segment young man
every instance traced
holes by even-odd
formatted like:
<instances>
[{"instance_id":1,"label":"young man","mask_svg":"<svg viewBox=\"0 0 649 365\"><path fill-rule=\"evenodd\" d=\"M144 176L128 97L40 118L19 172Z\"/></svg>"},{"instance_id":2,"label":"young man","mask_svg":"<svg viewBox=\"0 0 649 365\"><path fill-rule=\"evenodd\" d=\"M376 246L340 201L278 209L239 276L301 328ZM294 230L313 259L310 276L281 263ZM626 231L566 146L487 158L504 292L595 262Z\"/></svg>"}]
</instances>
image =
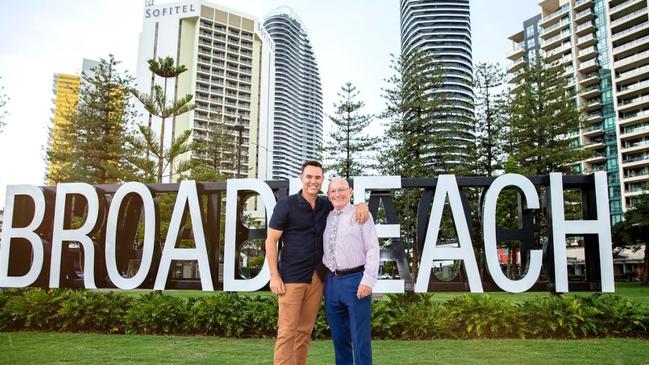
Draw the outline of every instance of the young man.
<instances>
[{"instance_id":1,"label":"young man","mask_svg":"<svg viewBox=\"0 0 649 365\"><path fill-rule=\"evenodd\" d=\"M379 264L379 244L374 223L371 218L362 225L352 219L356 207L350 204L352 190L345 179L335 178L329 183L328 196L334 208L328 215L324 238L324 252L323 263L330 271L326 276L324 288L325 308L334 344L336 365L349 364L364 365L372 363L371 337L371 319L370 310L372 289L377 280Z\"/></svg>"},{"instance_id":2,"label":"young man","mask_svg":"<svg viewBox=\"0 0 649 365\"><path fill-rule=\"evenodd\" d=\"M323 248L322 239L327 217L333 207L326 197L319 195L324 177L322 165L316 161L307 161L303 164L300 176L302 189L299 193L280 199L276 205L268 226L267 238L265 243L266 253L270 269L270 290L279 297L278 332L275 348L274 359L275 364L305 364L311 339L311 333L313 329L323 294L323 280L327 270L322 264ZM365 203L358 210L359 221L365 222L369 214ZM278 256L277 242L282 239L282 248Z\"/></svg>"}]
</instances>

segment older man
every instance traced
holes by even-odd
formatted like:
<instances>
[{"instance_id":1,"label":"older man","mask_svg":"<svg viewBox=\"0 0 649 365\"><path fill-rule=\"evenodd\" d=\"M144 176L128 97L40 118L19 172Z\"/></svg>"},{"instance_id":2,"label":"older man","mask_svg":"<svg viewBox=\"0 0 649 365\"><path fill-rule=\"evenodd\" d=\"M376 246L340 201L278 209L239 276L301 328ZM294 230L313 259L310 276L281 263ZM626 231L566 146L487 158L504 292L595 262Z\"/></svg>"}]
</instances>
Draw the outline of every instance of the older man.
<instances>
[{"instance_id":1,"label":"older man","mask_svg":"<svg viewBox=\"0 0 649 365\"><path fill-rule=\"evenodd\" d=\"M302 189L299 193L280 199L276 205L269 223L265 248L270 270L270 290L278 296L279 307L278 320L278 331L274 355L274 364L306 364L311 336L322 298L324 278L327 270L322 264L323 250L323 234L327 216L333 207L326 197L319 195L324 177L322 165L316 161L307 161L303 164L300 176ZM364 202L358 210L358 221L366 222L369 214L367 206ZM281 239L282 245L279 253L277 244Z\"/></svg>"},{"instance_id":2,"label":"older man","mask_svg":"<svg viewBox=\"0 0 649 365\"><path fill-rule=\"evenodd\" d=\"M379 245L376 231L372 217L362 225L352 219L356 207L350 204L352 190L345 179L335 178L329 183L328 196L334 208L329 214L323 239L324 249L323 262L331 272L326 276L324 289L325 309L334 343L336 364L372 364L371 344L371 325L370 310L372 289L377 280L379 263Z\"/></svg>"}]
</instances>

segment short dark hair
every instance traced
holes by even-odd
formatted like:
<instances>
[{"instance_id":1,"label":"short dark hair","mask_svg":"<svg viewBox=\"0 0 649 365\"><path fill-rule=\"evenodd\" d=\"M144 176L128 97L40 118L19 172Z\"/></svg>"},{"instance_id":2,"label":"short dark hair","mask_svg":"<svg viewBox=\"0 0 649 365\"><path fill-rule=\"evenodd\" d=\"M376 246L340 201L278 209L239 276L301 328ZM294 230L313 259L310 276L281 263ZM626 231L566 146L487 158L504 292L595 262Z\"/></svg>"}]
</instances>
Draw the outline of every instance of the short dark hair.
<instances>
[{"instance_id":1,"label":"short dark hair","mask_svg":"<svg viewBox=\"0 0 649 365\"><path fill-rule=\"evenodd\" d=\"M313 166L321 169L324 175L324 169L321 163L317 161L313 160L308 160L304 162L301 168L301 174L304 173L305 168L308 166Z\"/></svg>"}]
</instances>

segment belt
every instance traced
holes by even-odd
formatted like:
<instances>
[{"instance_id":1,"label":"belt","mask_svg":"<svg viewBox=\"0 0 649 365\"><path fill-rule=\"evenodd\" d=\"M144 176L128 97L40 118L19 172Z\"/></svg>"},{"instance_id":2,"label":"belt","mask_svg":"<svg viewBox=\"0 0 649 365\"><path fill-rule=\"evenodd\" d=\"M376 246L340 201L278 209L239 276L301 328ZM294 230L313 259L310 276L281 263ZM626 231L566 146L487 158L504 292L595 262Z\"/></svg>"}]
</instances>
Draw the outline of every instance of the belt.
<instances>
[{"instance_id":1,"label":"belt","mask_svg":"<svg viewBox=\"0 0 649 365\"><path fill-rule=\"evenodd\" d=\"M342 276L360 272L364 271L364 265L360 265L362 266L355 267L353 268L336 270L332 272L335 276Z\"/></svg>"}]
</instances>

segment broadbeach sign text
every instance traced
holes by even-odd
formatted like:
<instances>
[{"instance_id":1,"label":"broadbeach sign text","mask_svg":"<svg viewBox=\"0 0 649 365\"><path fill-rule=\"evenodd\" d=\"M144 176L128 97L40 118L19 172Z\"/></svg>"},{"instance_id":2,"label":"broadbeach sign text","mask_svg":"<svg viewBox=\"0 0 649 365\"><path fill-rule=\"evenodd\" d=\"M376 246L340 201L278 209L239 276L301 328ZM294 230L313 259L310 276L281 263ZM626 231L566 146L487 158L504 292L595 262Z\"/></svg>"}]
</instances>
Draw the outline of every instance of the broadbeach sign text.
<instances>
[{"instance_id":1,"label":"broadbeach sign text","mask_svg":"<svg viewBox=\"0 0 649 365\"><path fill-rule=\"evenodd\" d=\"M270 279L266 261L256 276L247 279L236 276L237 244L242 242L241 231L242 195L259 197L269 219L278 196L297 192L297 182L265 182L253 179L233 179L223 183L198 184L192 181L152 186L132 182L117 186L96 186L80 183L68 183L46 188L28 185L7 186L4 224L0 244L0 287L40 286L54 288L69 286L75 274L85 288L110 287L124 289L151 287L158 290L169 289L171 263L180 260L196 261L200 276L197 284L203 291L213 291L219 281L219 248L221 200L225 192L225 225L222 287L224 291L254 291L263 288ZM404 292L409 281L414 292L427 292L432 284L431 272L435 261L458 260L462 262L468 287L473 292L483 292L486 281L480 274L470 232L466 199L462 189L468 187L481 188L481 232L484 245L484 260L491 284L502 290L513 292L528 291L536 285L543 268L553 291L569 292L566 245L566 236L575 235L586 237L588 288L609 292L614 292L613 267L606 172L598 172L587 176L565 176L555 173L546 176L529 178L521 175L508 174L495 178L466 178L444 175L432 179L403 179L397 176L367 176L353 178L355 202L364 201L369 191L369 210L375 214L381 201L389 224L377 224L379 237L400 241L400 226L393 213L390 190L416 187L423 191L419 207L417 231L421 233L421 260L416 280L410 279L408 268L398 244L392 244L392 255L381 255L393 258L399 267L400 279L379 280L374 292ZM503 235L496 221L497 200L503 188L517 188L526 213L541 207L537 186L546 186L550 244L544 261L544 251L521 244L521 255L526 271L519 280L510 279L503 273L498 259L497 244ZM156 197L163 193L177 193L164 245L158 250L160 218ZM576 188L582 190L585 219L567 220L564 213L564 188ZM445 202L451 210L458 243L453 247L437 244ZM127 246L132 246L140 220L142 242L137 270L129 276L125 274ZM193 247L177 247L186 219L191 222ZM78 268L68 259L71 243L79 243L80 251ZM83 202L81 216L72 202L73 197ZM74 212L84 221L71 224ZM258 229L254 238L264 238Z\"/></svg>"}]
</instances>

